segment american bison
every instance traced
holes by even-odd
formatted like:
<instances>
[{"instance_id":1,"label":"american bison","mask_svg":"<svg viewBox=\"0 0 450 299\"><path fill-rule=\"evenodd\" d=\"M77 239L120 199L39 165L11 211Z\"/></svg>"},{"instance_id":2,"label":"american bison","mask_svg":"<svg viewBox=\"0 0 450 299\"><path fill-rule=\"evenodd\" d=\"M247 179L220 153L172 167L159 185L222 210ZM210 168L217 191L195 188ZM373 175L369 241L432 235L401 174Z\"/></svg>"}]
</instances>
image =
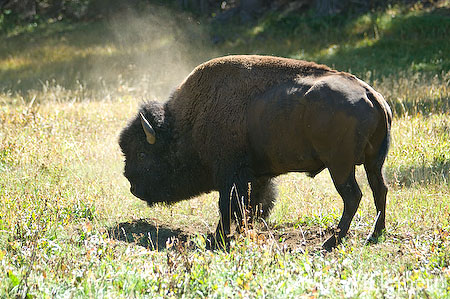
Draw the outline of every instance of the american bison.
<instances>
[{"instance_id":1,"label":"american bison","mask_svg":"<svg viewBox=\"0 0 450 299\"><path fill-rule=\"evenodd\" d=\"M338 225L337 234L330 237L322 246L328 250L336 246L346 234L363 195L355 179L355 166L363 163L372 190L378 217L372 237L377 238L385 228L385 212L387 189L383 176L382 167L388 151L392 113L384 98L371 87L351 74L334 70L326 66L304 61L266 56L243 55L218 58L199 65L175 90L168 101L163 104L156 102L144 103L137 114L122 131L119 142L125 158L124 174L131 184L130 193L150 204L160 202L173 203L214 190L219 191L220 219L215 236L225 239L230 232L230 221L236 218L239 224L243 217L239 201L259 209L264 217L268 215L274 204L275 193L271 180L276 176L290 172L305 172L313 177L327 167L337 190L344 202L343 214ZM229 195L233 188L240 197Z\"/></svg>"}]
</instances>

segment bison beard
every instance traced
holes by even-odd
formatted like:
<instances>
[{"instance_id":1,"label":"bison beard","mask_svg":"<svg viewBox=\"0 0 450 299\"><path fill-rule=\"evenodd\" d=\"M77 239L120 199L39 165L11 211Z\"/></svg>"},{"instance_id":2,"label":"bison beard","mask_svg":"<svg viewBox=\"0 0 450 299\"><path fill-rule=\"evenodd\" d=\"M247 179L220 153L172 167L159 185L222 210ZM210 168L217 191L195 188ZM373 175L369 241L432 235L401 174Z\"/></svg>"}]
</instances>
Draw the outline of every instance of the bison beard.
<instances>
[{"instance_id":1,"label":"bison beard","mask_svg":"<svg viewBox=\"0 0 450 299\"><path fill-rule=\"evenodd\" d=\"M388 151L392 115L389 107L381 95L368 85L351 74L335 71L325 66L303 61L265 56L229 56L209 61L197 67L178 87L164 105L154 102L144 103L136 115L122 132L119 141L125 160L125 175L130 182L132 193L149 204L160 202L172 203L214 190L219 191L220 220L216 232L217 238L225 240L230 232L230 221L236 217L239 224L243 218L237 197L245 203L262 209L262 218L267 216L273 206L275 195L271 179L281 174L292 172L306 172L312 177L327 167L335 186L344 202L344 208L336 235L331 236L322 246L329 251L338 244L346 234L360 202L362 195L355 178L355 165L364 164L370 186L372 190L378 217L372 237L373 241L385 230L385 212L387 188L381 171ZM236 191L239 196L230 196L232 190ZM249 183L251 187L251 194L247 194Z\"/></svg>"}]
</instances>

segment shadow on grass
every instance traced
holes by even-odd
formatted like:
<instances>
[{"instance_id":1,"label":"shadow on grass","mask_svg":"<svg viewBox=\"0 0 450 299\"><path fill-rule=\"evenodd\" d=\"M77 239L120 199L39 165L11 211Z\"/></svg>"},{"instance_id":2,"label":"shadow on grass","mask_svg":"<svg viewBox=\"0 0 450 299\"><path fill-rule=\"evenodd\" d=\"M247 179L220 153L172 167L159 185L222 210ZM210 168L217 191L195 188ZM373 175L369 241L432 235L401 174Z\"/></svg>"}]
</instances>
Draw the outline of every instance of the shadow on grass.
<instances>
[{"instance_id":1,"label":"shadow on grass","mask_svg":"<svg viewBox=\"0 0 450 299\"><path fill-rule=\"evenodd\" d=\"M132 243L145 247L151 250L162 250L166 249L166 242L170 239L177 239L185 242L188 240L189 234L179 229L173 229L166 225L157 226L143 219L133 221L120 223L115 226L108 229L109 237L115 240Z\"/></svg>"}]
</instances>

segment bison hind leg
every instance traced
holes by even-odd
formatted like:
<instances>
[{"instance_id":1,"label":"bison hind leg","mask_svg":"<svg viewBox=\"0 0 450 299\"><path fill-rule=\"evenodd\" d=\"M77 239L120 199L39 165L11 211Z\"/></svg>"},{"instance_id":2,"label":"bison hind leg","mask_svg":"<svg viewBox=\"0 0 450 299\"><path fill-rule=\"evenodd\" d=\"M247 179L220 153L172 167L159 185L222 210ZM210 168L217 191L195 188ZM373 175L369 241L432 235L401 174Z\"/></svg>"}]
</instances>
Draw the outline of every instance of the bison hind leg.
<instances>
[{"instance_id":1,"label":"bison hind leg","mask_svg":"<svg viewBox=\"0 0 450 299\"><path fill-rule=\"evenodd\" d=\"M375 161L367 159L364 165L369 184L372 190L374 200L377 212L377 218L374 230L369 238L369 242L377 242L379 237L384 233L385 229L386 202L386 200L388 189L386 184L384 178L382 171L382 163L378 163Z\"/></svg>"},{"instance_id":2,"label":"bison hind leg","mask_svg":"<svg viewBox=\"0 0 450 299\"><path fill-rule=\"evenodd\" d=\"M344 203L344 209L336 231L336 234L331 236L322 246L325 250L330 251L339 244L346 235L352 220L359 206L361 200L362 194L355 177L355 165L351 166L351 172L346 176L347 170L342 165L337 168L329 168L333 181L338 192L342 198ZM345 180L342 178L347 177Z\"/></svg>"},{"instance_id":3,"label":"bison hind leg","mask_svg":"<svg viewBox=\"0 0 450 299\"><path fill-rule=\"evenodd\" d=\"M277 193L275 185L270 178L260 178L255 180L251 186L252 190L250 196L251 198L250 202L256 217L261 217L265 219L268 217L274 205Z\"/></svg>"}]
</instances>

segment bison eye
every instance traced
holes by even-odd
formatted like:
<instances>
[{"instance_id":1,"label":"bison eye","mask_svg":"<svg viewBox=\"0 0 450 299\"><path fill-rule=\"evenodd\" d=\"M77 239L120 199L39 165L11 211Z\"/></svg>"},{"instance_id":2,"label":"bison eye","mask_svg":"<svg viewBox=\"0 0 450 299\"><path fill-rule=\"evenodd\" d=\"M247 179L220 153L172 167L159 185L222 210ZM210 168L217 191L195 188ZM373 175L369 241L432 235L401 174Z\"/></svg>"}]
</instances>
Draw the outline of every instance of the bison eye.
<instances>
[{"instance_id":1,"label":"bison eye","mask_svg":"<svg viewBox=\"0 0 450 299\"><path fill-rule=\"evenodd\" d=\"M141 160L145 159L146 155L144 152L140 152L138 155L138 159Z\"/></svg>"}]
</instances>

